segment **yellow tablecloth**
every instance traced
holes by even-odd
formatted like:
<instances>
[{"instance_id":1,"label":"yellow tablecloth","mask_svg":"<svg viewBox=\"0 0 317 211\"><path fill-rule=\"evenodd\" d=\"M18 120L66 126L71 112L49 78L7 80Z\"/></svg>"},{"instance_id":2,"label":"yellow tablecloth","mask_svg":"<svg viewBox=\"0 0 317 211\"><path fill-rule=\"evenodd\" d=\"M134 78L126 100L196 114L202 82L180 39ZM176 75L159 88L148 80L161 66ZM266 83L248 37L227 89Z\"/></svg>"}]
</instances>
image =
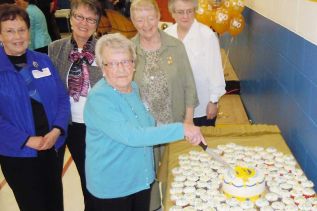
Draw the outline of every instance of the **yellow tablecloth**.
<instances>
[{"instance_id":1,"label":"yellow tablecloth","mask_svg":"<svg viewBox=\"0 0 317 211\"><path fill-rule=\"evenodd\" d=\"M208 147L215 147L220 144L235 143L239 145L248 146L258 146L267 147L271 146L284 153L285 154L291 154L291 152L284 140L277 126L271 125L230 125L232 126L218 127L203 127L202 131L208 143ZM164 210L168 211L173 204L170 200L170 196L169 192L171 181L172 183L173 177L171 171L174 167L178 166L178 156L181 154L187 153L191 150L203 150L198 146L193 146L184 141L176 142L168 145L166 148L163 159L160 169L158 177L161 182L166 185L166 189L163 193L164 197L163 203L164 207Z\"/></svg>"},{"instance_id":2,"label":"yellow tablecloth","mask_svg":"<svg viewBox=\"0 0 317 211\"><path fill-rule=\"evenodd\" d=\"M233 94L231 95L226 95L222 96L219 102L218 108L218 112L217 116L216 123L217 126L221 125L225 125L246 124L250 124L249 120L245 111L243 104L239 95Z\"/></svg>"}]
</instances>

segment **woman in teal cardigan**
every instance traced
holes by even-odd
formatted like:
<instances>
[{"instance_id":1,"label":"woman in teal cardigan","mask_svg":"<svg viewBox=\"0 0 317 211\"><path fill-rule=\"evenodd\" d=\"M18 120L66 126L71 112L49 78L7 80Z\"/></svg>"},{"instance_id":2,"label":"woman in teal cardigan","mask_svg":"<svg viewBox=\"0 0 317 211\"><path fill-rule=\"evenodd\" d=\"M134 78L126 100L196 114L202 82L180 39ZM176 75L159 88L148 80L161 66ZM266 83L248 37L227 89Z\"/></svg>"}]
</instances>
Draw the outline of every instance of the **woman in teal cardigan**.
<instances>
[{"instance_id":1,"label":"woman in teal cardigan","mask_svg":"<svg viewBox=\"0 0 317 211\"><path fill-rule=\"evenodd\" d=\"M16 4L20 7L24 9L25 9L29 16L30 20L30 39L29 48L30 50L34 50L48 54L47 53L48 49L48 45L52 42L50 35L49 35L47 26L46 19L42 11L35 5L35 1L33 0L15 0Z\"/></svg>"},{"instance_id":2,"label":"woman in teal cardigan","mask_svg":"<svg viewBox=\"0 0 317 211\"><path fill-rule=\"evenodd\" d=\"M183 139L184 135L192 144L197 145L202 141L205 143L204 139L200 132L199 128L191 124L181 123L173 123L156 127L154 119L145 107L142 102L139 95L138 86L132 80L134 70L135 53L131 41L119 34L112 34L104 36L97 41L96 48L96 59L102 70L105 78L100 80L92 89L89 95L85 106L84 115L84 120L87 127L86 144L86 170L87 188L93 197L94 210L99 211L122 211L126 210L149 211L150 188L155 178L153 156L153 145L171 142Z\"/></svg>"}]
</instances>

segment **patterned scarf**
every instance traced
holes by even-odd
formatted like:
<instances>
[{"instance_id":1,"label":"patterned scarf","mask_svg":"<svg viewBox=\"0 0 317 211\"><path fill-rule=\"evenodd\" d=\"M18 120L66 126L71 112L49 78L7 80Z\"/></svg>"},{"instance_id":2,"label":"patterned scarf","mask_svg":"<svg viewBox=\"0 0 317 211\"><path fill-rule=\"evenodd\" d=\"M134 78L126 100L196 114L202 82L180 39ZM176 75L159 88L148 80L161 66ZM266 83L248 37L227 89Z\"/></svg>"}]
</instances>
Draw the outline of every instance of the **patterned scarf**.
<instances>
[{"instance_id":1,"label":"patterned scarf","mask_svg":"<svg viewBox=\"0 0 317 211\"><path fill-rule=\"evenodd\" d=\"M69 95L73 98L75 102L78 102L80 96L87 97L89 86L90 81L89 80L89 73L88 68L93 62L95 58L94 51L94 46L92 46L92 37L91 37L84 46L82 52L78 52L78 47L76 42L72 37L71 41L73 48L70 53L68 57L69 61L73 63L70 69L68 77L68 87Z\"/></svg>"}]
</instances>

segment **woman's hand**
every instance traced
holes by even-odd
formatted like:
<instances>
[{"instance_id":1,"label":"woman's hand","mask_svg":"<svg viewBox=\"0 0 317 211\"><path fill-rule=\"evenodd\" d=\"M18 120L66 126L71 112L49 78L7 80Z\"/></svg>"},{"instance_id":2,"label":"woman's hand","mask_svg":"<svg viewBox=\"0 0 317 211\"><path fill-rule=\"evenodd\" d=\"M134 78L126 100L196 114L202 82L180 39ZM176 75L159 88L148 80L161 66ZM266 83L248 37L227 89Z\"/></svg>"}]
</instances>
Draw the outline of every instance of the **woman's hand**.
<instances>
[{"instance_id":1,"label":"woman's hand","mask_svg":"<svg viewBox=\"0 0 317 211\"><path fill-rule=\"evenodd\" d=\"M209 102L207 105L206 112L207 119L212 119L216 117L218 110L218 108L217 103L213 103Z\"/></svg>"},{"instance_id":2,"label":"woman's hand","mask_svg":"<svg viewBox=\"0 0 317 211\"><path fill-rule=\"evenodd\" d=\"M44 142L44 138L41 136L31 136L33 137L29 137L29 138L25 145L36 150L41 150L42 146L43 148Z\"/></svg>"},{"instance_id":3,"label":"woman's hand","mask_svg":"<svg viewBox=\"0 0 317 211\"><path fill-rule=\"evenodd\" d=\"M200 128L191 124L184 123L184 132L186 140L193 145L197 145L201 142L203 142L206 146L207 144L203 136L200 131Z\"/></svg>"},{"instance_id":4,"label":"woman's hand","mask_svg":"<svg viewBox=\"0 0 317 211\"><path fill-rule=\"evenodd\" d=\"M44 141L44 143L41 149L42 150L44 150L52 148L55 144L57 140L61 133L60 129L54 128L51 131L45 135L43 139Z\"/></svg>"}]
</instances>

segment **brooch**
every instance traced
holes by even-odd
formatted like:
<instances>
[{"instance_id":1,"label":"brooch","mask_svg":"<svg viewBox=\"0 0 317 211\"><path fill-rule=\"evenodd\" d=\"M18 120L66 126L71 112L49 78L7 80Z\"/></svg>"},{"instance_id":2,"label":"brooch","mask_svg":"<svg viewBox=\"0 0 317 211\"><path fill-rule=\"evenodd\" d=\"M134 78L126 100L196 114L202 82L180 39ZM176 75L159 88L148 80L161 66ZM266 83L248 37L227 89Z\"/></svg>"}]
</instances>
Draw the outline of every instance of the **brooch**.
<instances>
[{"instance_id":1,"label":"brooch","mask_svg":"<svg viewBox=\"0 0 317 211\"><path fill-rule=\"evenodd\" d=\"M39 66L37 62L33 61L32 63L35 68L38 68Z\"/></svg>"},{"instance_id":2,"label":"brooch","mask_svg":"<svg viewBox=\"0 0 317 211\"><path fill-rule=\"evenodd\" d=\"M168 65L173 64L173 60L172 56L168 56L167 59L167 63L170 64Z\"/></svg>"}]
</instances>

